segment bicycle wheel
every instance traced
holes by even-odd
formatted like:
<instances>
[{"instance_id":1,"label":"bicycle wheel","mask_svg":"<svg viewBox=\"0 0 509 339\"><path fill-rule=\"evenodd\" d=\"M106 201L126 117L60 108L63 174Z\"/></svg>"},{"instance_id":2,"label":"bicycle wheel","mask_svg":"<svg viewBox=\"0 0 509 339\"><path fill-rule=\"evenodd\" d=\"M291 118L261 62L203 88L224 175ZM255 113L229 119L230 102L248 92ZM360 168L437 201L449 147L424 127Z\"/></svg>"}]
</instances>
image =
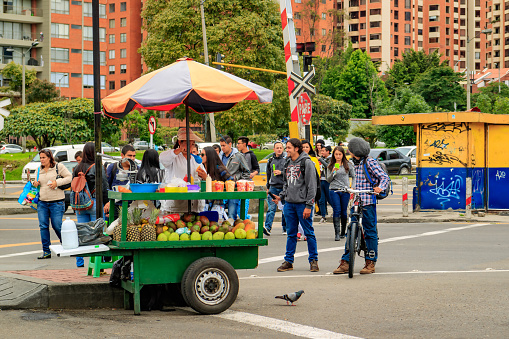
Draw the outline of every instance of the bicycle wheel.
<instances>
[{"instance_id":1,"label":"bicycle wheel","mask_svg":"<svg viewBox=\"0 0 509 339\"><path fill-rule=\"evenodd\" d=\"M349 259L349 270L348 274L349 278L352 278L353 276L355 259L356 255L356 249L357 227L357 222L352 222L350 225L348 232L348 237Z\"/></svg>"}]
</instances>

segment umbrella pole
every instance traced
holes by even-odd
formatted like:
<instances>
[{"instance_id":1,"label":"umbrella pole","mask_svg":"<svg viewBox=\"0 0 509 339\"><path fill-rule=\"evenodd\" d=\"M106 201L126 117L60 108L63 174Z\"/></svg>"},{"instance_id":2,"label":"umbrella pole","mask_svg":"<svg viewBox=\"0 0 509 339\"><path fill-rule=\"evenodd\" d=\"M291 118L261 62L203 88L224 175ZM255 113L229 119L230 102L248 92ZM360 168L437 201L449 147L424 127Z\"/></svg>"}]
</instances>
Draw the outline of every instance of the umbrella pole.
<instances>
[{"instance_id":1,"label":"umbrella pole","mask_svg":"<svg viewBox=\"0 0 509 339\"><path fill-rule=\"evenodd\" d=\"M187 154L187 174L188 182L192 183L191 182L191 161L190 156L191 158L190 143L190 139L189 141L190 135L189 112L189 108L186 100L185 104L186 114L186 134ZM191 212L191 200L188 200L188 212Z\"/></svg>"}]
</instances>

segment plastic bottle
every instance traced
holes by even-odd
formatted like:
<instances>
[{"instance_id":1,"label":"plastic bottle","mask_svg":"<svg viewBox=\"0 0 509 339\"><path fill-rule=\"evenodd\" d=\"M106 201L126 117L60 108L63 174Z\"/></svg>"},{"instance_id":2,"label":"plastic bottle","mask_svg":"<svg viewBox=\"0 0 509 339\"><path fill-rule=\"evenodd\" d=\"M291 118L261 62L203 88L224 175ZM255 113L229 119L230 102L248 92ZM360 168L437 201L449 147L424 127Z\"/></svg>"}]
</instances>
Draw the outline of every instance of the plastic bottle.
<instances>
[{"instance_id":1,"label":"plastic bottle","mask_svg":"<svg viewBox=\"0 0 509 339\"><path fill-rule=\"evenodd\" d=\"M65 249L74 249L78 247L79 245L78 238L78 234L75 222L68 217L67 217L65 221L62 223L61 231L62 247Z\"/></svg>"},{"instance_id":2,"label":"plastic bottle","mask_svg":"<svg viewBox=\"0 0 509 339\"><path fill-rule=\"evenodd\" d=\"M207 174L206 183L206 192L212 192L212 179L209 174L208 176Z\"/></svg>"}]
</instances>

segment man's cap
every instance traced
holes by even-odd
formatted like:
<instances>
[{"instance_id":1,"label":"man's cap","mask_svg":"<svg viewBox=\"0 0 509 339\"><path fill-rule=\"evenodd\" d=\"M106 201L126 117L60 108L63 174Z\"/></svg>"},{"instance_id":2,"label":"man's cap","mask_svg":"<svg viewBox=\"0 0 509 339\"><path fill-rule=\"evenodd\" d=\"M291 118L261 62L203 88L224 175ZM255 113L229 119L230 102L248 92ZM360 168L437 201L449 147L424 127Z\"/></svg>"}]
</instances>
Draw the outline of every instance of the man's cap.
<instances>
[{"instance_id":1,"label":"man's cap","mask_svg":"<svg viewBox=\"0 0 509 339\"><path fill-rule=\"evenodd\" d=\"M178 130L177 139L180 140L187 140L186 128L181 128ZM191 130L189 132L189 140L193 140L196 142L203 142L203 140L199 137Z\"/></svg>"},{"instance_id":2,"label":"man's cap","mask_svg":"<svg viewBox=\"0 0 509 339\"><path fill-rule=\"evenodd\" d=\"M349 152L358 157L362 158L368 156L370 151L370 146L368 142L361 138L355 137L348 142L348 148Z\"/></svg>"}]
</instances>

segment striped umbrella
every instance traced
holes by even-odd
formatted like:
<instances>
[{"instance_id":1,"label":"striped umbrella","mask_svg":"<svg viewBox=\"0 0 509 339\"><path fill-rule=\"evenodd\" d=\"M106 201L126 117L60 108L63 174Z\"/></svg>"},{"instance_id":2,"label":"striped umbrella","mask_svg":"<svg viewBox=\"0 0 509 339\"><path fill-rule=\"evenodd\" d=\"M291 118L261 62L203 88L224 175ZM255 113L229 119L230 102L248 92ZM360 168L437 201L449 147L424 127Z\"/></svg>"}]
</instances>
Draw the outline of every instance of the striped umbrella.
<instances>
[{"instance_id":1,"label":"striped umbrella","mask_svg":"<svg viewBox=\"0 0 509 339\"><path fill-rule=\"evenodd\" d=\"M122 118L134 109L148 109L164 111L170 110L180 105L184 104L198 113L206 113L224 111L230 109L241 100L257 100L261 103L270 103L272 99L272 91L260 86L235 76L197 62L189 58L181 58L174 63L145 75L106 97L102 101L105 114L113 118Z\"/></svg>"}]
</instances>

